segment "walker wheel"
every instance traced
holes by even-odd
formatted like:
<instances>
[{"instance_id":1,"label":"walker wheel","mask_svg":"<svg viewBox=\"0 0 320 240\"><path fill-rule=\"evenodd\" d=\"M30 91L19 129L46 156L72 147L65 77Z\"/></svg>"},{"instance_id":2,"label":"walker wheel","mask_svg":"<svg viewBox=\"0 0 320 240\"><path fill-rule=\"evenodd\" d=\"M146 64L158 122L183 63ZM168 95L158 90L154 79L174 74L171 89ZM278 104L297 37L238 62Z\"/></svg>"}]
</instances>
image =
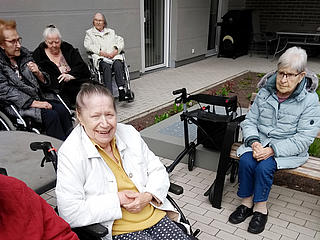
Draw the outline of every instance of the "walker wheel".
<instances>
[{"instance_id":1,"label":"walker wheel","mask_svg":"<svg viewBox=\"0 0 320 240\"><path fill-rule=\"evenodd\" d=\"M191 171L192 171L194 166L195 160L195 155L196 149L192 147L191 151L189 152L188 163L188 170Z\"/></svg>"},{"instance_id":2,"label":"walker wheel","mask_svg":"<svg viewBox=\"0 0 320 240\"><path fill-rule=\"evenodd\" d=\"M233 162L231 167L230 178L230 182L233 183L234 183L238 174L238 164L237 162Z\"/></svg>"}]
</instances>

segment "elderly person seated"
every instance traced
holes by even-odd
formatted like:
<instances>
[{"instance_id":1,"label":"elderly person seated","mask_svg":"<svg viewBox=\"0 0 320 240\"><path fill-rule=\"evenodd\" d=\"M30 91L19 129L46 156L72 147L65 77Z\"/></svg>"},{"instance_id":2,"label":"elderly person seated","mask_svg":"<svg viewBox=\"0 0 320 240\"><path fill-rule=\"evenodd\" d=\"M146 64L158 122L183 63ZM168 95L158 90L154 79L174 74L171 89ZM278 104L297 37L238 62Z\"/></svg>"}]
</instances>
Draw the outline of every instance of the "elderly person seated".
<instances>
[{"instance_id":1,"label":"elderly person seated","mask_svg":"<svg viewBox=\"0 0 320 240\"><path fill-rule=\"evenodd\" d=\"M291 47L278 60L278 70L273 74L268 74L261 80L260 89L245 119L241 124L244 138L244 144L240 146L237 153L240 157L239 174L239 188L237 194L241 199L241 205L229 216L229 222L236 224L243 222L248 217L253 215L248 227L248 232L257 234L264 230L268 217L267 202L273 181L275 171L279 169L290 168L295 168L305 163L308 158L308 148L311 144L319 131L320 125L320 111L319 98L315 92L319 79L314 75L310 75L306 76L307 54L303 49L296 47Z\"/></svg>"},{"instance_id":2,"label":"elderly person seated","mask_svg":"<svg viewBox=\"0 0 320 240\"><path fill-rule=\"evenodd\" d=\"M70 226L60 217L56 213L50 205L23 182L15 178L6 176L0 174L0 207L1 205L0 214L1 224L0 239L12 240L19 239L29 239L36 240L53 239L60 240L78 240L77 235L71 231Z\"/></svg>"},{"instance_id":3,"label":"elderly person seated","mask_svg":"<svg viewBox=\"0 0 320 240\"><path fill-rule=\"evenodd\" d=\"M47 89L52 90L60 94L62 98L69 106L73 106L75 103L76 96L80 89L82 83L89 82L90 76L90 72L86 64L79 53L80 52L70 44L62 40L61 34L58 28L53 25L50 25L44 29L43 35L44 41L37 47L33 53L33 57L38 65L46 72L50 75L51 83Z\"/></svg>"},{"instance_id":4,"label":"elderly person seated","mask_svg":"<svg viewBox=\"0 0 320 240\"><path fill-rule=\"evenodd\" d=\"M14 105L18 110L22 117L31 117L37 122L43 124L47 135L63 140L67 137L68 133L72 130L72 123L70 115L67 109L60 103L52 98L49 100L48 96L43 94L40 89L40 86L46 86L50 83L48 75L40 70L27 49L21 46L21 38L16 30L16 21L0 20L0 101L6 105L6 110L10 115L15 115L9 106Z\"/></svg>"},{"instance_id":5,"label":"elderly person seated","mask_svg":"<svg viewBox=\"0 0 320 240\"><path fill-rule=\"evenodd\" d=\"M117 115L112 94L108 89L100 85L84 84L77 97L76 110L79 123L61 147L58 154L59 161L58 165L56 193L60 216L66 220L73 227L78 227L96 223L100 223L109 229L108 239L173 239L177 240L184 239L190 239L169 217L178 217L172 205L166 198L169 186L169 179L165 168L158 158L149 149L137 131L131 126L117 123Z\"/></svg>"},{"instance_id":6,"label":"elderly person seated","mask_svg":"<svg viewBox=\"0 0 320 240\"><path fill-rule=\"evenodd\" d=\"M118 87L119 95L119 101L123 101L127 100L128 96L126 96L125 88L124 73L123 58L119 53L123 50L124 46L124 42L123 38L117 35L113 29L107 28L107 24L105 16L101 13L95 13L93 20L93 27L87 30L84 41L84 46L89 54L91 55L93 61L94 67L102 72L104 84L112 93L112 72L116 73L115 74L115 80Z\"/></svg>"}]
</instances>

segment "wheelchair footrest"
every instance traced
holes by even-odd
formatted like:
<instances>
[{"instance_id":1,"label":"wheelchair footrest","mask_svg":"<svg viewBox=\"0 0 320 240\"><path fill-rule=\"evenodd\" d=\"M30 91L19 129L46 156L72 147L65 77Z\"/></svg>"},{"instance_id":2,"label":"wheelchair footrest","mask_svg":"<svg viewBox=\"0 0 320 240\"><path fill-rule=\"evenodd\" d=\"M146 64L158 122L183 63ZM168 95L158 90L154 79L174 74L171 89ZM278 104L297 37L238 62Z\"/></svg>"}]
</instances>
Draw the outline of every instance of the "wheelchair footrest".
<instances>
[{"instance_id":1,"label":"wheelchair footrest","mask_svg":"<svg viewBox=\"0 0 320 240\"><path fill-rule=\"evenodd\" d=\"M173 193L177 195L181 195L183 192L183 187L180 186L176 184L172 183L170 183L170 185L169 192Z\"/></svg>"},{"instance_id":2,"label":"wheelchair footrest","mask_svg":"<svg viewBox=\"0 0 320 240\"><path fill-rule=\"evenodd\" d=\"M88 234L92 236L100 238L106 236L108 233L108 229L102 225L98 223L94 224L78 228L76 228L79 232L79 230Z\"/></svg>"}]
</instances>

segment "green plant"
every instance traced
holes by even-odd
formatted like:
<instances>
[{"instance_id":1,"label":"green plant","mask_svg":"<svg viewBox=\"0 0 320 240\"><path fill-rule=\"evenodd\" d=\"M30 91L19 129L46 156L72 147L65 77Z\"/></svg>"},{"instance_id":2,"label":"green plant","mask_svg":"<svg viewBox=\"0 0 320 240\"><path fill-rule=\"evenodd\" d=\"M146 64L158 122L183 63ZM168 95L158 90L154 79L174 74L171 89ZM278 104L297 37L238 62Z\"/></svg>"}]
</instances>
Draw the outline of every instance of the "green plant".
<instances>
[{"instance_id":1,"label":"green plant","mask_svg":"<svg viewBox=\"0 0 320 240\"><path fill-rule=\"evenodd\" d=\"M251 84L252 83L252 79L244 79L240 81L239 84L239 88L244 89L248 88Z\"/></svg>"},{"instance_id":2,"label":"green plant","mask_svg":"<svg viewBox=\"0 0 320 240\"><path fill-rule=\"evenodd\" d=\"M317 74L318 80L319 80L318 87L316 91L317 95L318 93L319 100L320 102L320 74Z\"/></svg>"},{"instance_id":3,"label":"green plant","mask_svg":"<svg viewBox=\"0 0 320 240\"><path fill-rule=\"evenodd\" d=\"M168 111L160 115L156 115L154 121L154 123L159 123L159 122L164 120L175 114L180 112L183 111L183 104L180 104L174 103L172 107L173 108ZM192 106L192 102L190 101L188 102L187 103L187 107L188 107Z\"/></svg>"},{"instance_id":4,"label":"green plant","mask_svg":"<svg viewBox=\"0 0 320 240\"><path fill-rule=\"evenodd\" d=\"M266 74L264 73L259 73L258 72L257 77L261 78Z\"/></svg>"},{"instance_id":5,"label":"green plant","mask_svg":"<svg viewBox=\"0 0 320 240\"><path fill-rule=\"evenodd\" d=\"M215 95L221 96L225 96L225 97L229 95L232 91L233 83L230 81L228 82L219 90L215 92Z\"/></svg>"},{"instance_id":6,"label":"green plant","mask_svg":"<svg viewBox=\"0 0 320 240\"><path fill-rule=\"evenodd\" d=\"M157 123L163 120L164 120L169 117L169 115L167 111L166 113L164 113L160 115L156 115L155 118L154 123Z\"/></svg>"},{"instance_id":7,"label":"green plant","mask_svg":"<svg viewBox=\"0 0 320 240\"><path fill-rule=\"evenodd\" d=\"M172 114L175 114L182 111L183 109L183 104L178 104L174 103L173 108L171 111L172 111Z\"/></svg>"},{"instance_id":8,"label":"green plant","mask_svg":"<svg viewBox=\"0 0 320 240\"><path fill-rule=\"evenodd\" d=\"M316 157L320 157L320 139L318 138L316 138L312 144L310 146L308 151L310 155Z\"/></svg>"}]
</instances>

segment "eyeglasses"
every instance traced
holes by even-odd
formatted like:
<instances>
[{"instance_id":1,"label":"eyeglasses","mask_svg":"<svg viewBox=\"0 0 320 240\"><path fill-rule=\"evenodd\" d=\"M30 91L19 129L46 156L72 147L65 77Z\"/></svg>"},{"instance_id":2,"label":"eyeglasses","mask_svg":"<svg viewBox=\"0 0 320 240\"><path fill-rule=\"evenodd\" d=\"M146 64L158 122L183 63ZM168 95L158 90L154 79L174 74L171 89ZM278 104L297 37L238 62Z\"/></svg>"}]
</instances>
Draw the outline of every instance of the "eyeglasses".
<instances>
[{"instance_id":1,"label":"eyeglasses","mask_svg":"<svg viewBox=\"0 0 320 240\"><path fill-rule=\"evenodd\" d=\"M19 38L10 40L8 39L3 40L13 45L17 45L18 43L21 44L22 43L22 39L20 36Z\"/></svg>"},{"instance_id":2,"label":"eyeglasses","mask_svg":"<svg viewBox=\"0 0 320 240\"><path fill-rule=\"evenodd\" d=\"M291 79L295 77L296 77L302 73L303 72L296 73L298 74L292 73L287 73L280 71L278 71L277 74L277 76L281 78L286 77L287 79Z\"/></svg>"}]
</instances>

